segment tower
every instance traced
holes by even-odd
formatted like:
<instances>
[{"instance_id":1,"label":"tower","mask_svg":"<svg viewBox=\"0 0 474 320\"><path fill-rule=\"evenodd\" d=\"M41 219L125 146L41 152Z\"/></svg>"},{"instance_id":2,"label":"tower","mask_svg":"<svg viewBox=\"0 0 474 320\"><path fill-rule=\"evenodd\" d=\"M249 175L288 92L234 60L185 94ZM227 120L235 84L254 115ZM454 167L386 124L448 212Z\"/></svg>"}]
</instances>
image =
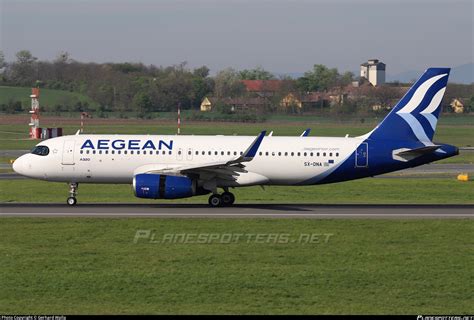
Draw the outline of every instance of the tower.
<instances>
[{"instance_id":1,"label":"tower","mask_svg":"<svg viewBox=\"0 0 474 320\"><path fill-rule=\"evenodd\" d=\"M41 129L39 126L39 119L40 109L39 100L40 92L39 88L32 88L32 94L30 95L31 101L31 109L29 112L31 115L30 123L29 124L30 128L29 135L31 139L40 139L41 137Z\"/></svg>"}]
</instances>

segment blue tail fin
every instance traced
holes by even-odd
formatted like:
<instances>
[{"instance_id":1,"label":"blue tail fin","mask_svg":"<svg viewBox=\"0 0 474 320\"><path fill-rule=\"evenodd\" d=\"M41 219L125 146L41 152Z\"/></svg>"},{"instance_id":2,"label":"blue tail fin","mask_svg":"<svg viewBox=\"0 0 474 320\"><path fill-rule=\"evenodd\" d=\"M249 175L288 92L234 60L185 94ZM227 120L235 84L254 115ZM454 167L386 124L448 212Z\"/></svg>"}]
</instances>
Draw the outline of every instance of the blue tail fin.
<instances>
[{"instance_id":1,"label":"blue tail fin","mask_svg":"<svg viewBox=\"0 0 474 320\"><path fill-rule=\"evenodd\" d=\"M423 74L408 91L385 118L369 135L369 139L396 140L404 140L419 141L426 145L431 145L440 112L440 106L446 87L450 70L449 68L429 68Z\"/></svg>"}]
</instances>

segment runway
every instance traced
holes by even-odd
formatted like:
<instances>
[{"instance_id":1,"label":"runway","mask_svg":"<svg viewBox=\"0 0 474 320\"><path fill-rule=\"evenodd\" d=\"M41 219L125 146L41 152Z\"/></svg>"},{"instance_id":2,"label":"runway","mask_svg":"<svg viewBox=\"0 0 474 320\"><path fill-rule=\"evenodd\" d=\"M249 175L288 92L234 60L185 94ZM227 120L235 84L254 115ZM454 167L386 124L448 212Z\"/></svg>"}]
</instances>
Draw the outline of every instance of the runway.
<instances>
[{"instance_id":1,"label":"runway","mask_svg":"<svg viewBox=\"0 0 474 320\"><path fill-rule=\"evenodd\" d=\"M323 205L301 204L243 204L230 207L210 208L205 205L190 204L186 205L172 204L81 204L74 207L58 204L0 204L0 217L70 217L121 218L203 218L219 219L230 218L293 218L316 219L474 219L474 205Z\"/></svg>"}]
</instances>

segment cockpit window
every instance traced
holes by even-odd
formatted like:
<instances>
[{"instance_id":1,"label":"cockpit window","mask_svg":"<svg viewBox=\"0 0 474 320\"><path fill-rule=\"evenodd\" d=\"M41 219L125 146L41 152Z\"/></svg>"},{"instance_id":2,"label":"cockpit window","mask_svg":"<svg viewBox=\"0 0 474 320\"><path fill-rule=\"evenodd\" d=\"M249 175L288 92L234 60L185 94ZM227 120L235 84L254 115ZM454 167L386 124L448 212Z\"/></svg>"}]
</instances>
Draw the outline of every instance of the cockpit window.
<instances>
[{"instance_id":1,"label":"cockpit window","mask_svg":"<svg viewBox=\"0 0 474 320\"><path fill-rule=\"evenodd\" d=\"M31 153L34 154L42 156L45 156L49 154L49 148L46 146L37 146L32 149Z\"/></svg>"}]
</instances>

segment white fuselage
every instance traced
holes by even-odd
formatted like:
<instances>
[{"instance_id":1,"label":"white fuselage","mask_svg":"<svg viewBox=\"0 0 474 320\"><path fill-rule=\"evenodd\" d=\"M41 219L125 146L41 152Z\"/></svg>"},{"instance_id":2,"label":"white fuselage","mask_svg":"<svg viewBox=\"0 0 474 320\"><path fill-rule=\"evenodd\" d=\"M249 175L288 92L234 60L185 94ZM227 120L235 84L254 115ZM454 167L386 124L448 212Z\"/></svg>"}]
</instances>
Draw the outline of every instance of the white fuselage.
<instances>
[{"instance_id":1,"label":"white fuselage","mask_svg":"<svg viewBox=\"0 0 474 320\"><path fill-rule=\"evenodd\" d=\"M236 159L252 142L255 136L198 136L156 135L74 135L55 138L44 141L39 144L49 147L49 154L45 156L30 154L22 156L23 161L17 161L15 171L30 177L51 181L86 183L132 183L134 175L155 170L171 169L185 165L196 165ZM307 180L325 176L350 156L359 145L363 142L364 138L308 137L289 137L267 136L261 144L256 155L252 161L245 163L245 172L241 173L235 181L218 181L217 186L276 185L287 185L304 184Z\"/></svg>"}]
</instances>

